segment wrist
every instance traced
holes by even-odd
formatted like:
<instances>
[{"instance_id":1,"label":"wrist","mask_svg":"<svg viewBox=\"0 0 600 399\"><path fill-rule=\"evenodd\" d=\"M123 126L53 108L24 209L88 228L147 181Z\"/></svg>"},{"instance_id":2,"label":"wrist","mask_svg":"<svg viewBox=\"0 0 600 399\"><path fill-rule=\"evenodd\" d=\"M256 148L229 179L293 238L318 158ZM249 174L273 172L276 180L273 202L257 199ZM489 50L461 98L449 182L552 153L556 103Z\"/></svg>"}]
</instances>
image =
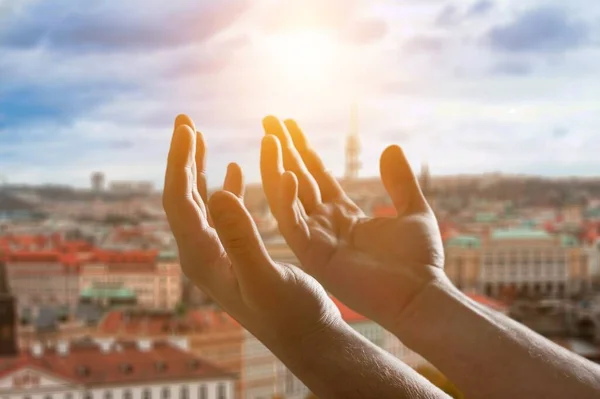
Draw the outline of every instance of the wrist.
<instances>
[{"instance_id":1,"label":"wrist","mask_svg":"<svg viewBox=\"0 0 600 399\"><path fill-rule=\"evenodd\" d=\"M289 369L299 373L310 372L314 369L318 368L318 364L331 357L339 356L339 348L344 346L348 339L355 332L340 318L334 319L309 332L299 336L288 336L275 343L272 351L286 364Z\"/></svg>"},{"instance_id":2,"label":"wrist","mask_svg":"<svg viewBox=\"0 0 600 399\"><path fill-rule=\"evenodd\" d=\"M423 344L428 345L434 339L439 339L442 335L443 326L439 324L444 319L439 316L451 311L458 304L464 302L465 295L455 287L443 273L442 275L430 281L414 296L410 302L392 322L390 327L390 331L399 338L402 342L416 350Z\"/></svg>"}]
</instances>

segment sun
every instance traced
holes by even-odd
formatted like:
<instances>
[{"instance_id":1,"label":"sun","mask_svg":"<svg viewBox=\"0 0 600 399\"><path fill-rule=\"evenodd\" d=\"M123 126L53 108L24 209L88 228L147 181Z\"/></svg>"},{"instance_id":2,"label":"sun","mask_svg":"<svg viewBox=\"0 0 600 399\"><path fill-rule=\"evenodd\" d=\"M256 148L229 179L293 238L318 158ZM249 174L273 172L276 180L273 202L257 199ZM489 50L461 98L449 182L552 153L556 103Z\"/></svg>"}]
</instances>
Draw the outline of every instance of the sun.
<instances>
[{"instance_id":1,"label":"sun","mask_svg":"<svg viewBox=\"0 0 600 399\"><path fill-rule=\"evenodd\" d=\"M338 55L339 48L332 36L324 32L312 31L299 31L290 33L271 35L266 41L268 56L266 62L270 64L270 68L279 78L291 83L302 85L321 84L332 77Z\"/></svg>"}]
</instances>

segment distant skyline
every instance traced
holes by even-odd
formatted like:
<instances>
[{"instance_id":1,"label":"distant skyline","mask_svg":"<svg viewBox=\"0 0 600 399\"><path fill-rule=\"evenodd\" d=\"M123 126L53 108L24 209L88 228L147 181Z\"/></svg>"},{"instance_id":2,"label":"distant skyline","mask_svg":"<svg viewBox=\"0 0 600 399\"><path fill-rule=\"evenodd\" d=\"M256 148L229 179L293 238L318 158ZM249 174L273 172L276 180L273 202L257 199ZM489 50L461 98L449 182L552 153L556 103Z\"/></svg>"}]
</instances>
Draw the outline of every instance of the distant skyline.
<instances>
[{"instance_id":1,"label":"distant skyline","mask_svg":"<svg viewBox=\"0 0 600 399\"><path fill-rule=\"evenodd\" d=\"M600 175L600 18L600 3L592 1L495 0L454 1L444 0L302 0L144 1L121 2L116 0L88 3L69 0L56 4L34 0L0 0L0 174L11 183L49 183L88 187L92 171L104 171L108 180L150 180L160 189L174 116L183 112L192 116L208 141L208 175L211 188L221 183L228 162L237 161L245 170L248 182L258 182L258 160L262 117L270 113L283 117L296 117L335 174L343 176L345 135L349 132L350 104L358 102L363 167L360 176L377 176L379 154L391 142L404 146L417 172L425 159L434 175L498 172L553 176Z\"/></svg>"}]
</instances>

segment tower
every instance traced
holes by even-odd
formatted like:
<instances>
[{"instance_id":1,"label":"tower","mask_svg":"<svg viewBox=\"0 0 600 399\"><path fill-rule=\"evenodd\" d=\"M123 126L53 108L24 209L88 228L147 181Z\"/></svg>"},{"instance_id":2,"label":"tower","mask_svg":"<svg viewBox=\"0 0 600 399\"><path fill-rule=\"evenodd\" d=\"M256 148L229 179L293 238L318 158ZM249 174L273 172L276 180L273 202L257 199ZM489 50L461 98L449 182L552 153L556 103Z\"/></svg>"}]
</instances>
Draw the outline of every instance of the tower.
<instances>
[{"instance_id":1,"label":"tower","mask_svg":"<svg viewBox=\"0 0 600 399\"><path fill-rule=\"evenodd\" d=\"M423 194L425 197L431 208L435 210L436 206L436 194L433 185L430 172L429 165L425 162L421 165L421 170L419 178L419 185Z\"/></svg>"},{"instance_id":2,"label":"tower","mask_svg":"<svg viewBox=\"0 0 600 399\"><path fill-rule=\"evenodd\" d=\"M430 174L429 165L425 162L421 165L421 169L419 179L419 183L421 190L426 198L431 194L431 178Z\"/></svg>"},{"instance_id":3,"label":"tower","mask_svg":"<svg viewBox=\"0 0 600 399\"><path fill-rule=\"evenodd\" d=\"M15 356L18 352L17 346L16 327L15 301L14 297L10 294L6 272L6 267L4 263L0 261L0 357Z\"/></svg>"},{"instance_id":4,"label":"tower","mask_svg":"<svg viewBox=\"0 0 600 399\"><path fill-rule=\"evenodd\" d=\"M350 117L350 126L349 133L346 144L346 161L345 178L349 180L355 180L358 176L361 165L360 160L360 144L358 124L358 112L357 105L353 104L351 108Z\"/></svg>"},{"instance_id":5,"label":"tower","mask_svg":"<svg viewBox=\"0 0 600 399\"><path fill-rule=\"evenodd\" d=\"M105 182L105 177L103 173L101 172L94 172L91 176L91 187L93 192L98 193L103 191L104 190Z\"/></svg>"}]
</instances>

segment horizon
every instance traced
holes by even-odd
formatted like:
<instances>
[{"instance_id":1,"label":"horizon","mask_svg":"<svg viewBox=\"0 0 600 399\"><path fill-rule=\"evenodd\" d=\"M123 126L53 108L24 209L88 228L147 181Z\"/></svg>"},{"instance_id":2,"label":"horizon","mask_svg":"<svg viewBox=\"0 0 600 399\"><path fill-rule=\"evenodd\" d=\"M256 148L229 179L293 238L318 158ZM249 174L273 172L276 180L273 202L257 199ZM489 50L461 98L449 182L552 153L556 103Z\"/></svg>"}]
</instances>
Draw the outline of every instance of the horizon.
<instances>
[{"instance_id":1,"label":"horizon","mask_svg":"<svg viewBox=\"0 0 600 399\"><path fill-rule=\"evenodd\" d=\"M5 78L0 86L0 171L10 182L67 184L87 187L91 171L103 171L109 180L148 180L161 187L173 120L178 113L189 113L205 136L208 149L207 174L210 187L220 186L227 163L237 161L243 168L249 182L258 182L258 159L262 117L271 113L281 117L296 117L335 175L343 175L345 137L349 133L350 105L357 102L364 176L378 176L379 156L387 144L402 144L415 170L426 160L434 175L457 175L475 171L550 176L593 176L600 173L600 161L594 150L600 147L596 126L600 126L600 73L594 61L600 53L600 29L594 23L600 12L583 1L497 0L402 2L354 0L298 1L282 2L230 0L217 3L182 1L173 6L156 1L144 4L146 12L135 12L138 3L121 4L114 0L92 5L69 2L54 8L39 0L0 2L0 72Z\"/></svg>"}]
</instances>

